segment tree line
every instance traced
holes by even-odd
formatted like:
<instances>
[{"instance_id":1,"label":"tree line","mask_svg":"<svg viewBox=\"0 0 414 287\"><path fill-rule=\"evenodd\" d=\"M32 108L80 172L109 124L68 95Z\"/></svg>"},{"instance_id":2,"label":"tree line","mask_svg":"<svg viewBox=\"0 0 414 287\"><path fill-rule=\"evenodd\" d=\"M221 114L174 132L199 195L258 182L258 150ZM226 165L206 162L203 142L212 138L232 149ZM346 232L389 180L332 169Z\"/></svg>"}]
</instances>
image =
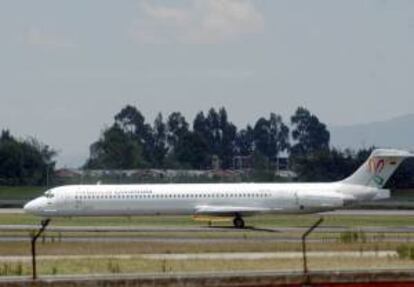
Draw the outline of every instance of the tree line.
<instances>
[{"instance_id":1,"label":"tree line","mask_svg":"<svg viewBox=\"0 0 414 287\"><path fill-rule=\"evenodd\" d=\"M307 109L299 106L291 117L289 124L285 123L280 115L272 113L266 117L261 117L252 125L239 129L229 119L226 109L223 107L217 110L212 107L207 113L199 112L190 123L180 112L172 112L165 121L162 114L158 114L152 125L146 121L144 116L136 107L128 105L115 115L113 124L104 130L100 138L90 146L90 156L84 167L88 169L125 169L148 168L193 169L212 169L215 163L222 169L232 168L237 157L247 158L250 162L250 166L256 172L255 180L275 180L274 173L279 158L289 156L291 167L298 175L298 180L313 181L326 181L338 179L349 174L369 155L370 150L363 150L356 152L330 149L330 134L326 125Z\"/></svg>"},{"instance_id":2,"label":"tree line","mask_svg":"<svg viewBox=\"0 0 414 287\"><path fill-rule=\"evenodd\" d=\"M265 163L266 168L272 168L272 164L283 154L290 154L296 157L320 151L329 149L330 135L325 124L321 123L317 117L304 108L300 107L291 118L292 132L279 114L272 113L267 117L261 117L252 125L247 125L244 129L239 129L229 119L226 109L223 107L217 110L212 107L207 113L199 112L190 124L180 112L172 112L164 122L163 114L158 114L153 124L149 124L141 112L135 106L127 106L114 116L114 123L103 131L101 137L90 146L90 156L85 165L86 168L105 169L165 168L210 169L216 160L221 169L232 168L235 156L251 157L255 159L253 165L258 162Z\"/></svg>"},{"instance_id":3,"label":"tree line","mask_svg":"<svg viewBox=\"0 0 414 287\"><path fill-rule=\"evenodd\" d=\"M103 130L99 138L90 145L90 154L83 167L87 169L139 169L143 168L196 169L209 169L213 168L230 169L234 167L236 158L248 159L252 176L247 180L258 181L276 181L281 179L275 176L275 170L278 166L278 159L289 157L289 168L297 174L296 181L332 181L342 179L354 172L368 157L374 147L355 151L349 150L339 150L330 146L330 134L326 125L319 120L317 116L304 107L298 107L287 123L277 113L272 113L265 117L261 117L252 124L240 129L230 121L226 109L223 107L217 110L212 108L206 113L200 111L190 123L179 111L169 114L165 120L160 112L153 123L148 123L137 107L127 105L114 116L114 122ZM53 174L56 152L48 146L41 143L34 139L20 140L13 137L9 131L3 131L0 138L0 185L43 185L47 183L49 175ZM392 187L414 187L414 161L407 161L389 181Z\"/></svg>"},{"instance_id":4,"label":"tree line","mask_svg":"<svg viewBox=\"0 0 414 287\"><path fill-rule=\"evenodd\" d=\"M266 117L261 117L252 125L239 129L229 119L226 109L223 107L217 110L212 108L206 113L199 111L190 124L181 112L173 112L165 119L160 112L152 125L146 121L144 116L136 107L128 105L115 115L113 124L104 130L100 138L91 145L89 158L84 167L90 169L124 169L147 168L196 169L212 169L216 161L219 168L226 169L233 168L236 156L250 159L252 171L256 173L252 180L276 181L274 170L279 157L288 157L291 170L296 172L298 181L318 181L323 182L343 179L351 174L367 159L374 147L366 148L355 151L349 149L341 150L330 147L330 134L326 125L314 114L304 107L298 107L290 119L289 124L285 123L280 115L272 113ZM391 185L403 187L414 186L413 171L414 161L405 163L390 181Z\"/></svg>"}]
</instances>

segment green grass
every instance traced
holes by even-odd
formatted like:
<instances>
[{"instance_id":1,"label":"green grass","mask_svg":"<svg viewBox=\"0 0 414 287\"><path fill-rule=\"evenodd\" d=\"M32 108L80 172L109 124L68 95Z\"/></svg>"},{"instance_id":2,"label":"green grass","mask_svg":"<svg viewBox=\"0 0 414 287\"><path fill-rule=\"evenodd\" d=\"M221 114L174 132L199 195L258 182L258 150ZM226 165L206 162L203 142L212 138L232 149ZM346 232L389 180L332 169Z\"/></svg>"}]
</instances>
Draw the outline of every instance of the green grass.
<instances>
[{"instance_id":1,"label":"green grass","mask_svg":"<svg viewBox=\"0 0 414 287\"><path fill-rule=\"evenodd\" d=\"M302 270L302 260L298 258L281 260L275 259L249 260L206 260L161 260L139 259L116 259L112 258L104 259L62 259L58 260L39 260L38 265L38 274L43 275L74 274L96 274L149 273L203 272L238 271L248 270L265 271L298 271ZM309 268L312 270L349 270L362 269L385 268L412 268L414 264L412 260L402 260L398 258L337 258L334 260L331 258L309 258ZM29 262L15 262L13 263L4 263L0 265L0 276L15 275L31 275L31 267Z\"/></svg>"},{"instance_id":2,"label":"green grass","mask_svg":"<svg viewBox=\"0 0 414 287\"><path fill-rule=\"evenodd\" d=\"M259 237L300 237L301 232L293 231L273 233L245 231L234 231L222 232L201 230L196 232L124 232L94 233L78 232L68 233L46 232L46 237L38 240L37 250L39 255L62 255L60 260L38 260L38 270L40 275L51 274L131 273L140 272L171 272L253 270L301 270L301 259L265 260L153 260L140 258L128 259L107 258L103 259L65 259L64 255L134 254L165 253L243 252L281 252L302 250L300 242L278 242L263 240ZM386 240L390 236L413 237L414 233L395 234L389 233L380 234L366 233L356 239L349 233L313 233L310 237L321 241L308 242L308 251L360 251L396 250L403 255L413 248L411 244L401 247L403 243ZM193 221L190 216L143 216L141 217L95 217L61 218L53 219L51 224L55 226L136 226L171 227L189 227L206 226L206 223ZM407 257L393 258L309 258L310 270L345 270L352 269L414 267L414 261ZM326 215L323 226L343 226L357 229L364 226L414 226L414 216L372 216ZM86 236L102 237L119 236L132 236L144 238L156 237L161 238L187 237L192 238L218 238L235 237L238 241L233 240L198 242L181 240L175 241L109 242L68 242L60 241L59 237ZM246 218L247 224L259 227L284 227L309 226L320 217L316 215L298 215L290 216L262 215ZM11 255L30 255L30 242L12 241L0 243L0 256ZM0 275L30 275L30 262L0 262ZM39 224L40 218L25 214L0 214L0 224ZM0 237L29 235L29 231L13 232L0 231ZM338 238L332 242L325 242L323 238ZM223 226L231 226L231 222L218 222ZM256 240L240 240L244 238L251 238Z\"/></svg>"},{"instance_id":3,"label":"green grass","mask_svg":"<svg viewBox=\"0 0 414 287\"><path fill-rule=\"evenodd\" d=\"M293 242L278 242L260 239L250 240L197 241L188 241L184 240L168 241L159 240L139 241L135 242L131 241L120 242L104 241L95 241L75 242L61 241L58 236L52 237L42 237L39 240L37 246L38 254L43 255L83 255L92 254L96 255L103 254L137 254L164 253L195 253L218 252L274 252L301 251L301 244L299 241ZM327 242L322 239L315 241L310 241L307 246L309 251L355 251L359 252L366 251L391 250L396 250L403 244L400 242L386 241L386 240L345 243L339 240ZM27 235L27 241L9 241L0 243L0 256L9 255L30 255L30 248L29 235ZM94 236L102 238L100 234Z\"/></svg>"},{"instance_id":4,"label":"green grass","mask_svg":"<svg viewBox=\"0 0 414 287\"><path fill-rule=\"evenodd\" d=\"M39 196L47 189L45 187L29 186L0 186L0 200L29 200Z\"/></svg>"}]
</instances>

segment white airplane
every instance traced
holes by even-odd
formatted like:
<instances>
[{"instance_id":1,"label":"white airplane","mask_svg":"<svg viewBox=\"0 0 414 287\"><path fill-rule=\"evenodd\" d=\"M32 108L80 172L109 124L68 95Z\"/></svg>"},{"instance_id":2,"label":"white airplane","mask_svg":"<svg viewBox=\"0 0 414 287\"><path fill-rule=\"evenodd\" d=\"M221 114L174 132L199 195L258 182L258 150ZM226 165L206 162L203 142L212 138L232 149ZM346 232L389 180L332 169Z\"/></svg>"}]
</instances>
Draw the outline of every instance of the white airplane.
<instances>
[{"instance_id":1,"label":"white airplane","mask_svg":"<svg viewBox=\"0 0 414 287\"><path fill-rule=\"evenodd\" d=\"M44 195L31 201L24 206L25 212L47 218L62 216L124 216L147 215L199 215L232 217L234 226L242 229L245 225L243 217L255 214L267 213L284 214L297 214L323 212L342 208L354 204L366 201L390 198L390 191L382 188L404 159L414 156L414 154L405 151L384 149L378 149L373 151L368 160L351 176L339 182L327 183L269 183L265 184L247 183L221 184L161 184L117 185L74 185L57 187L46 191Z\"/></svg>"}]
</instances>

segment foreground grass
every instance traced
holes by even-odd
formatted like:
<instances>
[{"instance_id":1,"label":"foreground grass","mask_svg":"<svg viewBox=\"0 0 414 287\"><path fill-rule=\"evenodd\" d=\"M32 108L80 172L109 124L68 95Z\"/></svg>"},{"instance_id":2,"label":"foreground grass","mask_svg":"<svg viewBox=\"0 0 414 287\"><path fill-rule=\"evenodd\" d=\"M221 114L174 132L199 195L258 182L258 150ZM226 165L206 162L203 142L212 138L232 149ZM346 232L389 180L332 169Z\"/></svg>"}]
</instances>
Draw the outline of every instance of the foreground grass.
<instances>
[{"instance_id":1,"label":"foreground grass","mask_svg":"<svg viewBox=\"0 0 414 287\"><path fill-rule=\"evenodd\" d=\"M188 272L208 272L251 271L269 271L273 272L292 271L302 271L302 259L288 259L280 260L274 259L252 260L165 260L131 259L121 260L108 258L109 259L89 260L66 259L56 260L44 260L38 262L38 272L42 275L73 274L97 274L110 273L114 274L127 273L151 273L155 272L165 273ZM309 263L310 270L333 270L337 271L342 270L356 270L386 268L410 268L414 267L413 261L407 260L402 260L394 257L384 258L377 258L337 258L334 260L331 258L310 258ZM0 275L30 275L31 269L31 265L26 262L17 262L13 263L6 263L0 264Z\"/></svg>"},{"instance_id":2,"label":"foreground grass","mask_svg":"<svg viewBox=\"0 0 414 287\"><path fill-rule=\"evenodd\" d=\"M292 231L275 233L246 231L233 231L221 232L213 231L179 232L165 231L167 232L120 232L96 233L77 232L67 233L47 232L45 238L40 238L37 251L39 255L83 255L132 254L173 253L244 252L278 252L301 251L301 244L297 242L276 242L265 239L273 237L283 237L300 238L301 233ZM272 271L301 270L301 259L231 260L153 260L140 258L128 259L109 258L105 259L68 259L63 257L58 260L38 260L39 274L76 274L109 273L219 271L267 270ZM378 233L367 233L356 241L344 242L341 233L313 233L309 238L319 240L308 242L308 251L366 251L397 250L403 244L388 239L397 237L411 238L414 234ZM57 226L144 226L167 227L189 227L205 226L206 223L195 222L188 216L146 216L142 217L61 218L53 219L52 225ZM311 270L340 270L382 268L414 268L414 260L395 258L337 258L311 258L309 265ZM364 226L414 226L414 217L406 216L371 216L326 215L323 226L342 226L357 229ZM320 217L315 215L297 216L286 216L264 215L247 218L247 224L259 227L300 227L309 226ZM13 241L0 243L0 256L30 256L30 242ZM71 242L60 241L62 237L83 237L81 236L118 237L126 236L150 239L142 242L103 242L99 241ZM29 262L2 262L0 257L0 275L29 275L31 270ZM0 214L0 225L21 224L38 224L40 219L26 214ZM29 231L16 231L10 232L0 231L0 237L15 236L29 236ZM202 239L218 239L211 241L196 241L186 240L195 238ZM217 225L230 226L228 222L221 222ZM178 239L173 241L162 241L166 239L173 238Z\"/></svg>"},{"instance_id":3,"label":"foreground grass","mask_svg":"<svg viewBox=\"0 0 414 287\"><path fill-rule=\"evenodd\" d=\"M257 240L258 241L228 241L206 242L201 243L197 242L175 241L171 242L153 241L145 242L90 242L52 242L48 241L44 243L40 240L37 249L39 255L82 255L89 254L94 255L117 254L141 254L162 253L166 254L175 253L207 253L212 252L216 253L223 252L278 252L301 251L301 244L298 242L273 242ZM320 242L308 242L308 250L313 251L353 251L362 252L367 251L396 250L403 244L398 242L383 241L375 242L356 242L352 243L332 242ZM3 242L0 246L0 256L26 255L30 255L30 244L28 240L27 242Z\"/></svg>"}]
</instances>

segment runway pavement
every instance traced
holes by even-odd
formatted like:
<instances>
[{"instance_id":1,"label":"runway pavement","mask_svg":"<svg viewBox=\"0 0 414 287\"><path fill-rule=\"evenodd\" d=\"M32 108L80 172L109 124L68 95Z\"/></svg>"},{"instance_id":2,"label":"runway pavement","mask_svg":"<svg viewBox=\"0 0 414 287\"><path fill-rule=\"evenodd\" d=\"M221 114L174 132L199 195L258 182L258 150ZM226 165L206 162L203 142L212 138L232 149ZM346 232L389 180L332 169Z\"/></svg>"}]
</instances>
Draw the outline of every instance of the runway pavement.
<instances>
[{"instance_id":1,"label":"runway pavement","mask_svg":"<svg viewBox=\"0 0 414 287\"><path fill-rule=\"evenodd\" d=\"M74 260L93 259L117 259L122 260L139 259L162 260L251 260L274 259L299 259L303 257L303 252L227 252L221 253L188 253L166 254L149 254L135 255L121 254L85 255L43 255L37 256L38 260L49 260L70 259ZM307 252L307 257L324 258L330 257L353 258L369 258L373 257L378 258L385 258L394 257L398 255L396 251L388 250L384 251L366 251L362 252L356 251L311 251ZM20 256L0 256L0 262L29 262L33 258L30 256L18 255Z\"/></svg>"},{"instance_id":2,"label":"runway pavement","mask_svg":"<svg viewBox=\"0 0 414 287\"><path fill-rule=\"evenodd\" d=\"M357 209L353 210L338 210L326 212L319 213L319 214L324 215L346 215L365 216L414 216L414 208L412 211L411 209L403 210L376 209L371 210L369 209Z\"/></svg>"},{"instance_id":3,"label":"runway pavement","mask_svg":"<svg viewBox=\"0 0 414 287\"><path fill-rule=\"evenodd\" d=\"M60 232L64 233L69 232L96 233L128 233L132 232L137 233L190 233L201 232L244 233L253 233L262 232L277 233L296 232L301 233L306 231L310 227L286 227L264 228L249 226L243 229L240 229L232 227L208 227L204 226L192 227L167 227L159 226L155 227L151 226L52 226L47 226L47 231ZM314 233L339 233L347 231L357 231L369 233L414 233L414 225L412 226L399 226L395 227L377 226L350 227L338 226L321 226L314 230ZM10 232L15 231L31 231L39 228L39 225L0 225L0 231L6 231Z\"/></svg>"},{"instance_id":4,"label":"runway pavement","mask_svg":"<svg viewBox=\"0 0 414 287\"><path fill-rule=\"evenodd\" d=\"M20 208L0 208L0 214L19 214L24 213L24 210Z\"/></svg>"},{"instance_id":5,"label":"runway pavement","mask_svg":"<svg viewBox=\"0 0 414 287\"><path fill-rule=\"evenodd\" d=\"M221 244L225 243L238 244L250 243L259 244L264 242L271 243L301 243L301 236L293 237L253 237L249 238L237 237L232 237L228 238L224 237L220 238L182 237L163 237L159 236L149 237L134 237L130 236L126 237L111 237L83 236L71 236L69 237L64 235L61 237L46 237L44 241L49 242L74 243L138 243L142 243L185 244ZM414 237L408 237L400 236L383 238L374 236L363 239L369 242L374 242L377 240L384 242L409 243L414 242ZM30 242L31 237L22 235L23 236L0 236L0 242ZM329 237L319 238L308 238L307 243L336 243L340 241L339 237L333 235Z\"/></svg>"}]
</instances>

